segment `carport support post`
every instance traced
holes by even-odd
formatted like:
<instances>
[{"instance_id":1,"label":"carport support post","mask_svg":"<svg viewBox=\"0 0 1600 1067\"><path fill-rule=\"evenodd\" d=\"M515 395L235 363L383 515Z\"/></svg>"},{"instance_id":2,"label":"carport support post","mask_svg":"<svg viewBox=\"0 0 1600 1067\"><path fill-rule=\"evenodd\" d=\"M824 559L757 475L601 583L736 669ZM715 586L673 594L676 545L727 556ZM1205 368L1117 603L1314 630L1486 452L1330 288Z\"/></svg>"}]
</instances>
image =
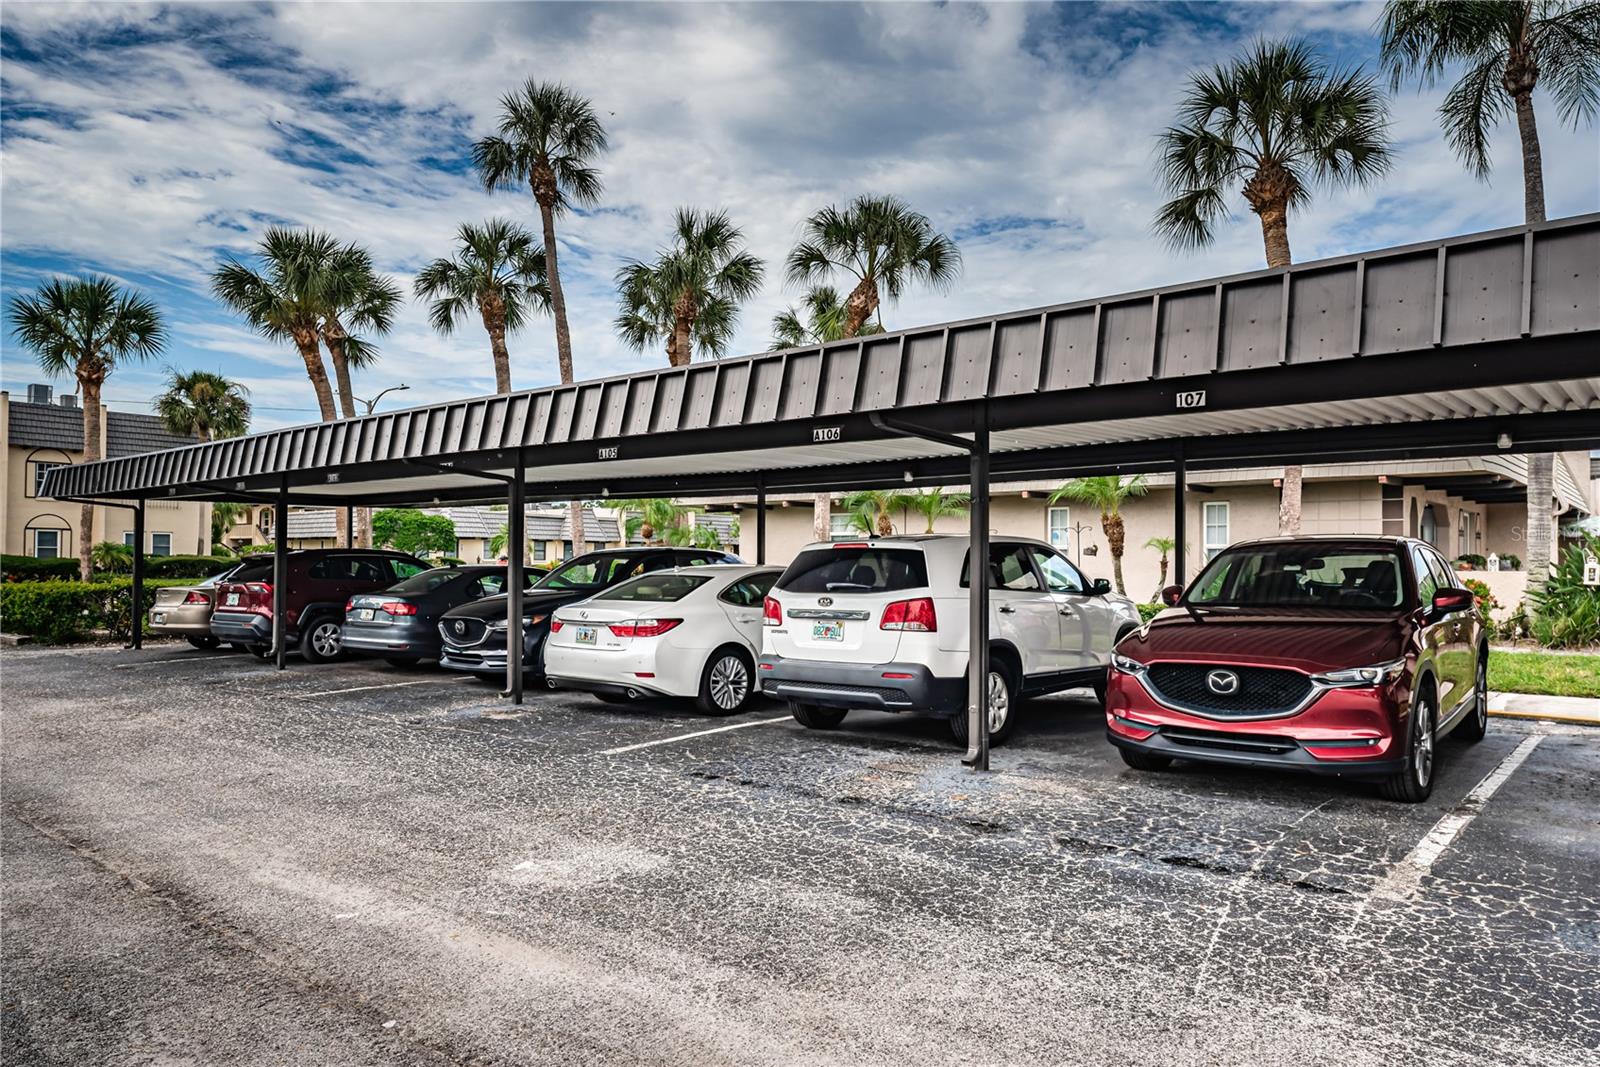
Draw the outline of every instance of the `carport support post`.
<instances>
[{"instance_id":1,"label":"carport support post","mask_svg":"<svg viewBox=\"0 0 1600 1067\"><path fill-rule=\"evenodd\" d=\"M345 548L349 549L354 547L354 532L353 528L354 514L354 507L348 504L345 509L346 513Z\"/></svg>"},{"instance_id":2,"label":"carport support post","mask_svg":"<svg viewBox=\"0 0 1600 1067\"><path fill-rule=\"evenodd\" d=\"M274 505L274 552L272 602L272 613L273 651L277 670L282 671L286 666L286 655L287 631L286 627L288 503L286 492L281 490Z\"/></svg>"},{"instance_id":3,"label":"carport support post","mask_svg":"<svg viewBox=\"0 0 1600 1067\"><path fill-rule=\"evenodd\" d=\"M756 499L756 564L763 565L766 561L766 503L765 478L758 480Z\"/></svg>"},{"instance_id":4,"label":"carport support post","mask_svg":"<svg viewBox=\"0 0 1600 1067\"><path fill-rule=\"evenodd\" d=\"M970 459L970 476L969 621L970 643L967 710L969 747L962 761L976 771L987 771L989 767L988 677L989 673L989 567L988 563L989 497L989 434L985 409L975 433Z\"/></svg>"},{"instance_id":5,"label":"carport support post","mask_svg":"<svg viewBox=\"0 0 1600 1067\"><path fill-rule=\"evenodd\" d=\"M144 570L145 502L141 498L133 509L133 539L131 601L131 633L130 648L137 650L142 648Z\"/></svg>"},{"instance_id":6,"label":"carport support post","mask_svg":"<svg viewBox=\"0 0 1600 1067\"><path fill-rule=\"evenodd\" d=\"M520 456L514 468L514 475L508 486L507 559L507 614L506 618L507 664L506 692L514 704L523 704L523 636L522 632L525 544L524 465Z\"/></svg>"},{"instance_id":7,"label":"carport support post","mask_svg":"<svg viewBox=\"0 0 1600 1067\"><path fill-rule=\"evenodd\" d=\"M1174 477L1174 507L1173 526L1174 534L1173 583L1181 586L1186 584L1186 459L1180 447L1175 458Z\"/></svg>"}]
</instances>

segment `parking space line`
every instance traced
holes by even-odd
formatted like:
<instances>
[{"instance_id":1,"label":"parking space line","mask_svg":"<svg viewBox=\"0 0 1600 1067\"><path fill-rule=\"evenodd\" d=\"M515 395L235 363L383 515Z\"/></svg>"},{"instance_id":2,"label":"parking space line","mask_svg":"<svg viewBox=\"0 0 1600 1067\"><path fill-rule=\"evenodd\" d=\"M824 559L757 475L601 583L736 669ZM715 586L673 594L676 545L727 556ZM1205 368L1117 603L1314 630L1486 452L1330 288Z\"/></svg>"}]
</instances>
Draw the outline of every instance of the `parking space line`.
<instances>
[{"instance_id":1,"label":"parking space line","mask_svg":"<svg viewBox=\"0 0 1600 1067\"><path fill-rule=\"evenodd\" d=\"M285 694L293 698L302 699L347 693L395 688L428 684L440 684L456 682L456 678L430 678L403 682L369 685L296 694Z\"/></svg>"},{"instance_id":2,"label":"parking space line","mask_svg":"<svg viewBox=\"0 0 1600 1067\"><path fill-rule=\"evenodd\" d=\"M715 734L752 727L768 725L791 720L791 716L784 715L766 719L734 724L670 737L601 751L600 755L617 755L652 747L669 744Z\"/></svg>"},{"instance_id":3,"label":"parking space line","mask_svg":"<svg viewBox=\"0 0 1600 1067\"><path fill-rule=\"evenodd\" d=\"M152 666L171 663L220 662L219 657L197 652L189 654L131 663L112 664L109 669L135 669Z\"/></svg>"},{"instance_id":4,"label":"parking space line","mask_svg":"<svg viewBox=\"0 0 1600 1067\"><path fill-rule=\"evenodd\" d=\"M1395 865L1375 887L1370 895L1379 899L1404 900L1414 896L1420 887L1421 879L1428 874L1441 855L1481 812L1488 801L1525 760L1546 735L1536 734L1525 739L1467 794L1456 808L1439 819L1408 855Z\"/></svg>"}]
</instances>

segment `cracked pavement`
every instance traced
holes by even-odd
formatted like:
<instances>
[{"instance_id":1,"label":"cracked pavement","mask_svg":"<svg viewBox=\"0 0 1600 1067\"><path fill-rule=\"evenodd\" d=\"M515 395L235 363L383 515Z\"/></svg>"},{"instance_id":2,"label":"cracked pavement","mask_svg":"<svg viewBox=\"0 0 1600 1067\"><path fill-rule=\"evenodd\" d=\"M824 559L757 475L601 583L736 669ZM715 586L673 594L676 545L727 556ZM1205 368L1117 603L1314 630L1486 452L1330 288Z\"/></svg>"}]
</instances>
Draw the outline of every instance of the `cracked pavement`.
<instances>
[{"instance_id":1,"label":"cracked pavement","mask_svg":"<svg viewBox=\"0 0 1600 1067\"><path fill-rule=\"evenodd\" d=\"M988 777L965 773L942 722L853 713L839 732L807 732L765 703L732 720L710 720L669 702L618 707L578 695L536 691L517 709L481 681L358 661L278 672L247 657L159 645L143 651L6 649L3 653L0 1057L8 1064L1105 1064L1576 1065L1600 1062L1600 732L1496 719L1480 745L1445 740L1437 790L1425 805L1389 804L1363 784L1194 765L1143 775L1121 765L1086 694L1036 701ZM1533 732L1547 735L1404 900L1372 892L1440 818ZM608 756L609 750L738 723L759 724Z\"/></svg>"}]
</instances>

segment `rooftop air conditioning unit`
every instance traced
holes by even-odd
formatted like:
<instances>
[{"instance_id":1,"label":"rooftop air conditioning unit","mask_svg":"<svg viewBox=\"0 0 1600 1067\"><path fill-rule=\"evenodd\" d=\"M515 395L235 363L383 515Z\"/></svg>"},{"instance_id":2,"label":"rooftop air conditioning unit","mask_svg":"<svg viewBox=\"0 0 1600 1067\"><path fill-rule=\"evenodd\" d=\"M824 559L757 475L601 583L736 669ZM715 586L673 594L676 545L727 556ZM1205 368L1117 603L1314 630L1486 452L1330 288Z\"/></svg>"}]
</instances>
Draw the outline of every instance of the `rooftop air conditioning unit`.
<instances>
[{"instance_id":1,"label":"rooftop air conditioning unit","mask_svg":"<svg viewBox=\"0 0 1600 1067\"><path fill-rule=\"evenodd\" d=\"M29 384L27 394L27 402L33 404L50 404L52 400L52 386L45 384Z\"/></svg>"},{"instance_id":2,"label":"rooftop air conditioning unit","mask_svg":"<svg viewBox=\"0 0 1600 1067\"><path fill-rule=\"evenodd\" d=\"M78 399L76 395L71 393L64 394L58 398L59 406L63 408L76 409L78 405Z\"/></svg>"}]
</instances>

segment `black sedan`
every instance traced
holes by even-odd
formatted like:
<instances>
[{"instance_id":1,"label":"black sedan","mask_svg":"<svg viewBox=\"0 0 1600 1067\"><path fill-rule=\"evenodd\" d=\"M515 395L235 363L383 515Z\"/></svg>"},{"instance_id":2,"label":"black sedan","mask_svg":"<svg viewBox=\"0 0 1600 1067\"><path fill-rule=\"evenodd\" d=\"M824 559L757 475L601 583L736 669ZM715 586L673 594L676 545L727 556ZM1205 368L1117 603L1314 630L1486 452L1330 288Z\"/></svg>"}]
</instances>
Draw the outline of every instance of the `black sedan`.
<instances>
[{"instance_id":1,"label":"black sedan","mask_svg":"<svg viewBox=\"0 0 1600 1067\"><path fill-rule=\"evenodd\" d=\"M523 616L524 675L543 675L543 646L550 616L555 609L588 597L615 584L647 572L695 565L744 562L736 556L719 550L657 547L597 551L575 557L549 572L524 593ZM507 599L503 594L469 602L446 613L438 625L443 642L440 665L485 676L505 676L507 656Z\"/></svg>"},{"instance_id":2,"label":"black sedan","mask_svg":"<svg viewBox=\"0 0 1600 1067\"><path fill-rule=\"evenodd\" d=\"M423 659L439 659L442 650L438 625L442 616L451 609L503 593L506 579L505 566L452 566L426 570L376 593L353 595L346 604L342 646L346 651L385 658L397 666L409 665Z\"/></svg>"}]
</instances>

